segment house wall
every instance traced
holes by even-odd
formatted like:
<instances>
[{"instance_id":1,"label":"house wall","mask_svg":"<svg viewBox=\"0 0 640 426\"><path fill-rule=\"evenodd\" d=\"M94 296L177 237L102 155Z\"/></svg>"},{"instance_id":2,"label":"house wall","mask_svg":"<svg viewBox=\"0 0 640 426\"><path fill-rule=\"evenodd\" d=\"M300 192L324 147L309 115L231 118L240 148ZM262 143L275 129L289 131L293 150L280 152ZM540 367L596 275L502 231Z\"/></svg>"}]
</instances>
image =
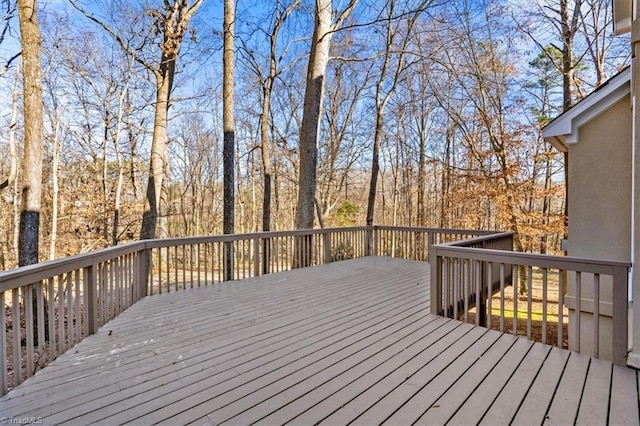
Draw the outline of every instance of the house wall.
<instances>
[{"instance_id":1,"label":"house wall","mask_svg":"<svg viewBox=\"0 0 640 426\"><path fill-rule=\"evenodd\" d=\"M569 219L568 246L569 255L573 256L626 261L631 260L631 160L632 154L631 139L632 135L630 98L627 96L614 106L584 125L579 131L579 143L569 145Z\"/></svg>"},{"instance_id":2,"label":"house wall","mask_svg":"<svg viewBox=\"0 0 640 426\"><path fill-rule=\"evenodd\" d=\"M630 97L626 96L620 102L579 128L579 143L569 145L569 212L568 255L578 257L625 261L631 261L631 229L632 135ZM580 351L589 355L593 349L592 315L593 303L593 275L582 274L582 302ZM611 339L612 285L611 277L601 277L600 330L600 356L610 360ZM575 321L575 274L570 274L566 304L569 309L569 348L578 349L575 344L576 339L574 327Z\"/></svg>"}]
</instances>

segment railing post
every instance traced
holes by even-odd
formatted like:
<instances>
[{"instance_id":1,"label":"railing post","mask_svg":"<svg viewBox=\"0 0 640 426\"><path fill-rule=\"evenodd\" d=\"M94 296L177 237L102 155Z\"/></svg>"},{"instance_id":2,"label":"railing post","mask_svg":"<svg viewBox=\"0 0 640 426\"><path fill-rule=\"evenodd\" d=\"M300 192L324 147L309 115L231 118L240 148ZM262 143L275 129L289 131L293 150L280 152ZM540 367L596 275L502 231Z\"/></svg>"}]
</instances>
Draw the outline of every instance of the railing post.
<instances>
[{"instance_id":1,"label":"railing post","mask_svg":"<svg viewBox=\"0 0 640 426\"><path fill-rule=\"evenodd\" d=\"M435 237L434 233L429 231L428 233L427 231L427 255L429 260L431 261L432 246L435 244Z\"/></svg>"},{"instance_id":2,"label":"railing post","mask_svg":"<svg viewBox=\"0 0 640 426\"><path fill-rule=\"evenodd\" d=\"M483 261L479 261L478 271L479 275L478 279L480 283L480 292L476 296L476 314L479 318L479 325L483 327L490 327L487 322L487 312L488 299L492 297L492 293L488 289L492 285L487 283L487 263Z\"/></svg>"},{"instance_id":3,"label":"railing post","mask_svg":"<svg viewBox=\"0 0 640 426\"><path fill-rule=\"evenodd\" d=\"M148 289L149 279L152 269L151 249L144 248L141 250L136 252L135 257L134 276L133 289L135 300L136 301L148 295Z\"/></svg>"},{"instance_id":4,"label":"railing post","mask_svg":"<svg viewBox=\"0 0 640 426\"><path fill-rule=\"evenodd\" d=\"M434 246L430 246L429 249L430 273L430 301L431 313L435 315L441 315L442 309L442 258L437 255L437 248Z\"/></svg>"},{"instance_id":5,"label":"railing post","mask_svg":"<svg viewBox=\"0 0 640 426\"><path fill-rule=\"evenodd\" d=\"M233 241L228 241L223 243L223 277L224 281L232 281L234 278L234 273L233 260L234 252Z\"/></svg>"},{"instance_id":6,"label":"railing post","mask_svg":"<svg viewBox=\"0 0 640 426\"><path fill-rule=\"evenodd\" d=\"M370 256L372 255L373 247L373 227L369 226L366 230L364 253L365 256Z\"/></svg>"},{"instance_id":7,"label":"railing post","mask_svg":"<svg viewBox=\"0 0 640 426\"><path fill-rule=\"evenodd\" d=\"M324 259L324 263L326 264L331 263L332 259L331 258L331 235L328 231L327 233L323 234L323 239Z\"/></svg>"},{"instance_id":8,"label":"railing post","mask_svg":"<svg viewBox=\"0 0 640 426\"><path fill-rule=\"evenodd\" d=\"M613 316L612 320L613 324L612 349L612 361L617 364L626 365L627 360L628 342L628 269L625 267L615 266L613 276Z\"/></svg>"},{"instance_id":9,"label":"railing post","mask_svg":"<svg viewBox=\"0 0 640 426\"><path fill-rule=\"evenodd\" d=\"M255 236L253 241L254 263L254 276L260 276L260 238L257 236Z\"/></svg>"},{"instance_id":10,"label":"railing post","mask_svg":"<svg viewBox=\"0 0 640 426\"><path fill-rule=\"evenodd\" d=\"M271 260L271 251L272 237L264 237L262 240L262 245L263 249L262 256L262 274L268 274L272 271L270 270Z\"/></svg>"},{"instance_id":11,"label":"railing post","mask_svg":"<svg viewBox=\"0 0 640 426\"><path fill-rule=\"evenodd\" d=\"M87 298L87 315L88 335L94 334L98 327L97 320L97 281L96 277L97 265L95 263L85 268L85 274ZM53 310L53 307L49 308Z\"/></svg>"},{"instance_id":12,"label":"railing post","mask_svg":"<svg viewBox=\"0 0 640 426\"><path fill-rule=\"evenodd\" d=\"M380 230L374 226L372 231L373 245L373 255L375 256L379 256L380 254Z\"/></svg>"}]
</instances>

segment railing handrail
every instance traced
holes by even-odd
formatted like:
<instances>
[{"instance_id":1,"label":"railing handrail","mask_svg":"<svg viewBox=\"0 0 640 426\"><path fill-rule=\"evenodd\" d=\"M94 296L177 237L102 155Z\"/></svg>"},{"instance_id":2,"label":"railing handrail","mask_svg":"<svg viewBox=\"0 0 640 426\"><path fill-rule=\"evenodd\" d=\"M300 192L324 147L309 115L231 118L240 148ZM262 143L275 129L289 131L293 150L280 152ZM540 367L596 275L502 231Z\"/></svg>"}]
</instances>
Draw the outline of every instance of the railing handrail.
<instances>
[{"instance_id":1,"label":"railing handrail","mask_svg":"<svg viewBox=\"0 0 640 426\"><path fill-rule=\"evenodd\" d=\"M46 261L35 264L20 267L4 271L0 271L0 292L9 290L63 273L68 270L73 270L91 266L91 265L121 256L137 252L145 249L146 245L146 241L138 241L96 250L90 252L78 254L59 259Z\"/></svg>"},{"instance_id":2,"label":"railing handrail","mask_svg":"<svg viewBox=\"0 0 640 426\"><path fill-rule=\"evenodd\" d=\"M262 232L174 238L154 239L136 241L100 249L85 253L78 254L59 259L51 260L0 272L0 291L6 291L48 278L50 276L85 267L120 256L154 248L185 245L202 244L217 242L228 242L259 238L268 238L284 236L317 235L338 232L345 232L370 229L371 227L356 227L332 228Z\"/></svg>"},{"instance_id":3,"label":"railing handrail","mask_svg":"<svg viewBox=\"0 0 640 426\"><path fill-rule=\"evenodd\" d=\"M606 274L611 274L613 269L618 267L627 268L631 268L631 263L623 261L586 258L570 256L558 256L552 255L478 248L460 246L450 243L436 244L432 247L438 255L454 255L459 257L461 253L467 254L469 259L491 262L499 259L504 263L517 263L521 265L560 269L575 269L573 268L566 268L567 264L572 264L579 265L578 269L584 272Z\"/></svg>"},{"instance_id":4,"label":"railing handrail","mask_svg":"<svg viewBox=\"0 0 640 426\"><path fill-rule=\"evenodd\" d=\"M377 230L408 231L419 232L432 232L444 234L460 234L488 236L493 235L497 233L497 231L478 230L470 229L446 228L420 227L395 226L393 225L373 225L373 228Z\"/></svg>"},{"instance_id":5,"label":"railing handrail","mask_svg":"<svg viewBox=\"0 0 640 426\"><path fill-rule=\"evenodd\" d=\"M51 260L0 272L0 292L7 291L63 273L67 270L73 270L86 267L120 256L155 248L163 247L247 240L258 238L270 238L288 236L321 235L339 232L345 232L369 230L403 230L416 232L432 232L456 234L486 234L492 231L484 231L461 229L420 228L410 227L373 225L375 226L362 226L331 228L323 228L232 234L141 240L74 255L59 259Z\"/></svg>"},{"instance_id":6,"label":"railing handrail","mask_svg":"<svg viewBox=\"0 0 640 426\"><path fill-rule=\"evenodd\" d=\"M514 235L513 232L498 232L488 231L491 233L485 234L481 234L476 237L472 237L461 240L439 243L439 245L451 246L462 247L468 247L474 244L481 242L485 242L499 239L505 237L511 237Z\"/></svg>"}]
</instances>

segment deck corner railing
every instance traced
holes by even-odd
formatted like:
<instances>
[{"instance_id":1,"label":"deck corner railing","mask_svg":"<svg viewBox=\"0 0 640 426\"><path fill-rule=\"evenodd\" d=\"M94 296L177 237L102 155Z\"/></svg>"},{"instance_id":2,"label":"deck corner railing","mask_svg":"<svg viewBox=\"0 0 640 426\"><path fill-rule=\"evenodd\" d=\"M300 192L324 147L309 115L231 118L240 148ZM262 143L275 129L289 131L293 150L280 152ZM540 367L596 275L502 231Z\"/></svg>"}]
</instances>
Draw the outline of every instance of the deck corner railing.
<instances>
[{"instance_id":1,"label":"deck corner railing","mask_svg":"<svg viewBox=\"0 0 640 426\"><path fill-rule=\"evenodd\" d=\"M433 245L431 253L431 308L433 313L524 336L531 339L599 357L603 356L619 364L626 364L628 317L628 274L631 263L624 262L516 252L512 251L509 233L496 233L453 243ZM606 333L602 320L605 316L611 319Z\"/></svg>"}]
</instances>

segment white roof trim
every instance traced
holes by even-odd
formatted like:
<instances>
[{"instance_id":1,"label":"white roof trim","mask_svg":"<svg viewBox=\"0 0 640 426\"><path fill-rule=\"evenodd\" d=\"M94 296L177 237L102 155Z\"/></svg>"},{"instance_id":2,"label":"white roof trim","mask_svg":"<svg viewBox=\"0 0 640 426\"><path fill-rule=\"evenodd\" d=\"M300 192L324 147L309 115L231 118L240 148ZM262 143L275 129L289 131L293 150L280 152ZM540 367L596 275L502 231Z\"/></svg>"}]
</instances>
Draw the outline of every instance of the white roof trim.
<instances>
[{"instance_id":1,"label":"white roof trim","mask_svg":"<svg viewBox=\"0 0 640 426\"><path fill-rule=\"evenodd\" d=\"M630 87L631 69L628 67L570 109L559 116L543 128L542 133L543 138L560 150L566 152L566 144L578 143L580 127L605 111L614 105L627 95L630 94Z\"/></svg>"}]
</instances>

